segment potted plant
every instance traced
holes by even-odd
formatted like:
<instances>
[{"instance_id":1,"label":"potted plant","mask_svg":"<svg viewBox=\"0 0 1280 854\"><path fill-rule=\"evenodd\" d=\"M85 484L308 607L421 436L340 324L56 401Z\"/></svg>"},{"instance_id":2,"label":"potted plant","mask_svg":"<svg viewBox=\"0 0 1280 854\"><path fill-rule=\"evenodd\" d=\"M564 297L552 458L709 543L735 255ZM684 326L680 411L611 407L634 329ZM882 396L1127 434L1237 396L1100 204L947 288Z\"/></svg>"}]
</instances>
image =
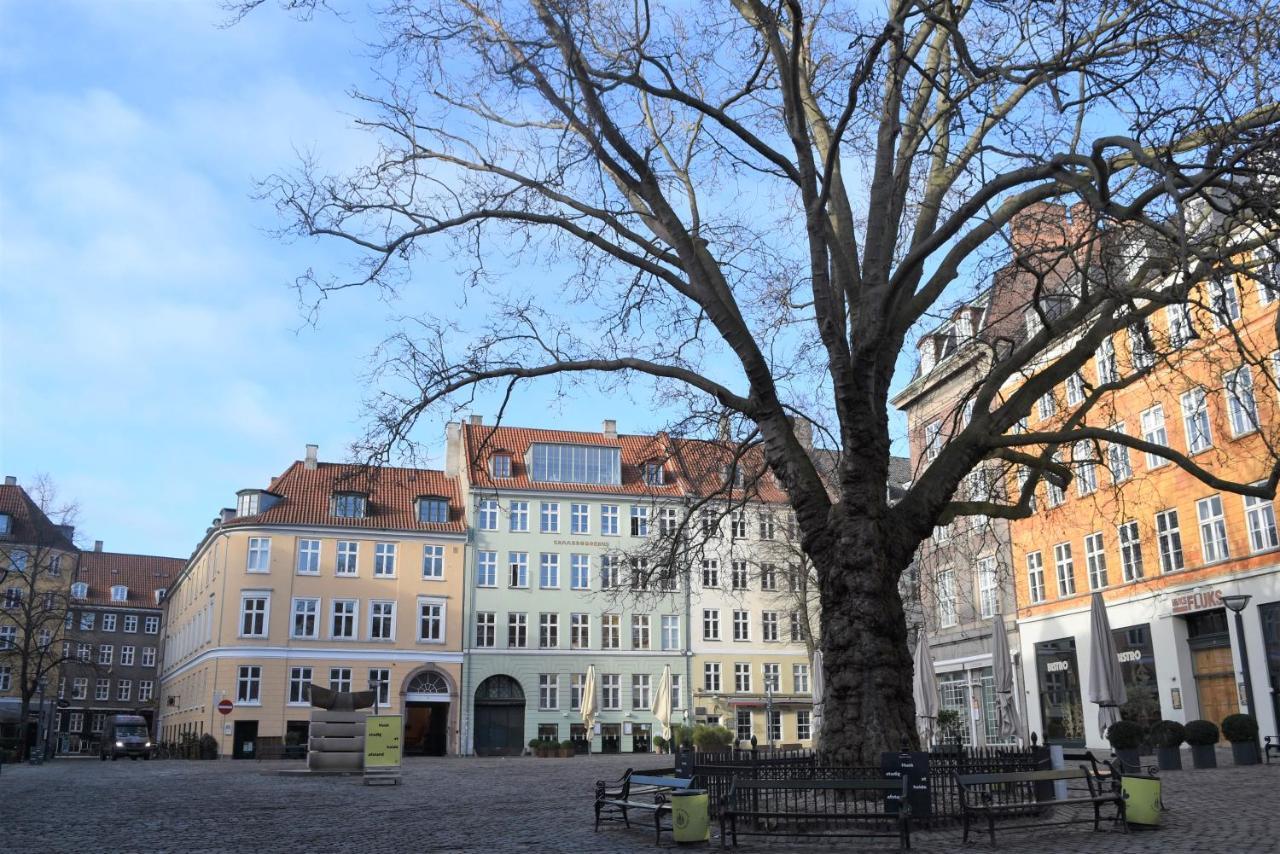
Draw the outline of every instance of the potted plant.
<instances>
[{"instance_id":1,"label":"potted plant","mask_svg":"<svg viewBox=\"0 0 1280 854\"><path fill-rule=\"evenodd\" d=\"M572 758L574 755L574 744L572 740L566 740L559 742L559 758Z\"/></svg>"},{"instance_id":2,"label":"potted plant","mask_svg":"<svg viewBox=\"0 0 1280 854\"><path fill-rule=\"evenodd\" d=\"M699 751L707 752L725 750L733 743L734 737L733 733L724 726L700 724L693 731L692 739L695 746Z\"/></svg>"},{"instance_id":3,"label":"potted plant","mask_svg":"<svg viewBox=\"0 0 1280 854\"><path fill-rule=\"evenodd\" d=\"M1191 746L1194 767L1199 769L1216 767L1216 755L1215 746L1219 739L1219 730L1216 724L1203 720L1196 720L1188 723L1185 728L1185 740Z\"/></svg>"},{"instance_id":4,"label":"potted plant","mask_svg":"<svg viewBox=\"0 0 1280 854\"><path fill-rule=\"evenodd\" d=\"M528 747L531 755L542 755L541 752L543 748L543 743L541 738L533 738L528 743Z\"/></svg>"},{"instance_id":5,"label":"potted plant","mask_svg":"<svg viewBox=\"0 0 1280 854\"><path fill-rule=\"evenodd\" d=\"M945 753L954 753L960 750L962 743L962 723L959 711L955 709L941 709L938 714L938 743L931 748L934 752Z\"/></svg>"},{"instance_id":6,"label":"potted plant","mask_svg":"<svg viewBox=\"0 0 1280 854\"><path fill-rule=\"evenodd\" d=\"M1136 771L1140 769L1141 763L1141 746L1143 738L1143 728L1137 723L1132 721L1120 720L1110 726L1106 735L1112 746L1114 752L1121 765L1121 771Z\"/></svg>"},{"instance_id":7,"label":"potted plant","mask_svg":"<svg viewBox=\"0 0 1280 854\"><path fill-rule=\"evenodd\" d=\"M666 738L660 735L653 736L652 742L658 753L663 753L667 752L668 743Z\"/></svg>"},{"instance_id":8,"label":"potted plant","mask_svg":"<svg viewBox=\"0 0 1280 854\"><path fill-rule=\"evenodd\" d=\"M1259 753L1257 744L1258 726L1255 718L1248 714L1232 714L1223 719L1221 729L1223 735L1231 742L1234 762L1237 765L1255 765L1259 763Z\"/></svg>"},{"instance_id":9,"label":"potted plant","mask_svg":"<svg viewBox=\"0 0 1280 854\"><path fill-rule=\"evenodd\" d=\"M1180 746L1185 739L1185 728L1180 722L1171 720L1161 720L1154 723L1148 732L1148 736L1155 748L1158 764L1161 770L1182 770Z\"/></svg>"}]
</instances>

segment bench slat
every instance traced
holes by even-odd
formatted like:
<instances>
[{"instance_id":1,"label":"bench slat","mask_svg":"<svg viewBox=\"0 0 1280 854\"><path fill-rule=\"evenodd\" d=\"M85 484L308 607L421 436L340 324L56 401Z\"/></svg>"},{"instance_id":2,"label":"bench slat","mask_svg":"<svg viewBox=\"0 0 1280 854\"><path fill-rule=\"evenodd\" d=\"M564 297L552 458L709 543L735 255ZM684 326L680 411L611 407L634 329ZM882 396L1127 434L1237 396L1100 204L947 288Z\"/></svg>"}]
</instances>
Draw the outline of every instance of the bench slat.
<instances>
[{"instance_id":1,"label":"bench slat","mask_svg":"<svg viewBox=\"0 0 1280 854\"><path fill-rule=\"evenodd\" d=\"M778 780L774 781L749 779L734 779L732 787L743 790L796 789L823 790L844 790L899 791L902 787L900 780Z\"/></svg>"},{"instance_id":2,"label":"bench slat","mask_svg":"<svg viewBox=\"0 0 1280 854\"><path fill-rule=\"evenodd\" d=\"M629 780L633 786L655 786L676 789L684 789L692 787L693 781L689 779L669 777L656 777L640 775L632 775Z\"/></svg>"},{"instance_id":3,"label":"bench slat","mask_svg":"<svg viewBox=\"0 0 1280 854\"><path fill-rule=\"evenodd\" d=\"M1092 775L1085 768L1072 769L1046 770L1018 772L960 775L955 775L959 785L966 786L1024 782L1037 782L1079 779L1086 780Z\"/></svg>"}]
</instances>

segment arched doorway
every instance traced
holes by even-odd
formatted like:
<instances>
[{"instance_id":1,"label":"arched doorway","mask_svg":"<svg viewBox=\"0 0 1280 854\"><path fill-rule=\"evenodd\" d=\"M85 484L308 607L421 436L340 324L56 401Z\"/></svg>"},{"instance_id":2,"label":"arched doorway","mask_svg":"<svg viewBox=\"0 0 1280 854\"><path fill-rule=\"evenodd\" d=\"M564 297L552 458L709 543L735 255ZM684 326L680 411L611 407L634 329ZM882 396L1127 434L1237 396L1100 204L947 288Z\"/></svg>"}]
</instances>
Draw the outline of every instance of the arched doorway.
<instances>
[{"instance_id":1,"label":"arched doorway","mask_svg":"<svg viewBox=\"0 0 1280 854\"><path fill-rule=\"evenodd\" d=\"M494 675L484 680L476 690L474 717L476 754L483 756L521 755L524 745L524 693L518 681L506 675Z\"/></svg>"},{"instance_id":2,"label":"arched doorway","mask_svg":"<svg viewBox=\"0 0 1280 854\"><path fill-rule=\"evenodd\" d=\"M406 755L433 756L442 756L447 753L450 692L448 680L442 673L432 670L425 670L413 676L405 688L405 712L404 751Z\"/></svg>"}]
</instances>

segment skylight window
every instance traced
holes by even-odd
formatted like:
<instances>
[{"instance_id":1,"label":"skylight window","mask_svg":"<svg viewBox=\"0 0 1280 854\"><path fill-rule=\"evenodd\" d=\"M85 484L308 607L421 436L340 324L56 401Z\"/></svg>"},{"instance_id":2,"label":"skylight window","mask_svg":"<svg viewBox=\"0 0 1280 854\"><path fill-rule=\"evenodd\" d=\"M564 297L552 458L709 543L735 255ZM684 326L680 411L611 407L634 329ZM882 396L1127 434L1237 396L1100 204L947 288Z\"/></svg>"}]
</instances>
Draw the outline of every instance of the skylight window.
<instances>
[{"instance_id":1,"label":"skylight window","mask_svg":"<svg viewBox=\"0 0 1280 854\"><path fill-rule=\"evenodd\" d=\"M614 447L552 444L535 444L531 447L532 479L536 482L593 484L621 484L620 449Z\"/></svg>"}]
</instances>

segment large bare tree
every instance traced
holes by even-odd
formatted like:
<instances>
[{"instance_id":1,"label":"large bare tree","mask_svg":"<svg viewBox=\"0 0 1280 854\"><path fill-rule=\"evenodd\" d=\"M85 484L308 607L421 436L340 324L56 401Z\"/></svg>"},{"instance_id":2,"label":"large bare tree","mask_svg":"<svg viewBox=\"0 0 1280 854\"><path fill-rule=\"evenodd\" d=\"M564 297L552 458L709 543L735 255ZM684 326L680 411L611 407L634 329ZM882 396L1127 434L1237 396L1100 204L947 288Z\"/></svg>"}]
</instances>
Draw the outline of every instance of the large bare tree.
<instances>
[{"instance_id":1,"label":"large bare tree","mask_svg":"<svg viewBox=\"0 0 1280 854\"><path fill-rule=\"evenodd\" d=\"M403 445L424 413L462 406L487 385L509 395L525 381L557 377L567 391L587 373L646 380L664 401L680 393L725 411L758 433L769 468L788 491L804 551L817 570L828 697L821 744L828 761L872 762L882 748L915 739L907 630L898 583L923 537L956 515L1026 516L1037 480L1072 476L1054 452L1079 438L1151 450L1148 442L1089 423L1088 406L1152 368L1144 363L1121 379L1092 388L1085 404L1051 431L1015 432L1035 401L1074 374L1105 337L1133 326L1165 303L1188 301L1211 269L1239 263L1273 234L1280 9L1270 0L1015 3L1002 0L889 0L885 4L744 0L722 3L566 0L390 0L380 19L386 38L381 88L360 94L364 123L381 141L376 160L353 174L333 176L306 162L264 186L297 235L345 240L363 259L349 275L306 274L302 281L318 298L349 287L432 289L421 263L440 237L472 274L472 310L422 319L388 343L369 450L385 453ZM913 336L947 316L972 272L1009 253L1009 223L1047 203L1074 206L1076 228L1032 240L1050 260L1017 259L1041 280L1017 311L1035 315L1023 333L986 340L995 357L947 441L897 504L885 499L891 440L887 395ZM984 459L1026 467L1026 488L1004 500L952 500L964 476ZM812 419L842 451L834 496L796 435L793 415ZM1218 478L1182 453L1156 450L1211 483ZM1262 486L1218 485L1260 495L1273 494L1275 474ZM317 0L280 0L308 14ZM232 3L240 14L268 0Z\"/></svg>"}]
</instances>

